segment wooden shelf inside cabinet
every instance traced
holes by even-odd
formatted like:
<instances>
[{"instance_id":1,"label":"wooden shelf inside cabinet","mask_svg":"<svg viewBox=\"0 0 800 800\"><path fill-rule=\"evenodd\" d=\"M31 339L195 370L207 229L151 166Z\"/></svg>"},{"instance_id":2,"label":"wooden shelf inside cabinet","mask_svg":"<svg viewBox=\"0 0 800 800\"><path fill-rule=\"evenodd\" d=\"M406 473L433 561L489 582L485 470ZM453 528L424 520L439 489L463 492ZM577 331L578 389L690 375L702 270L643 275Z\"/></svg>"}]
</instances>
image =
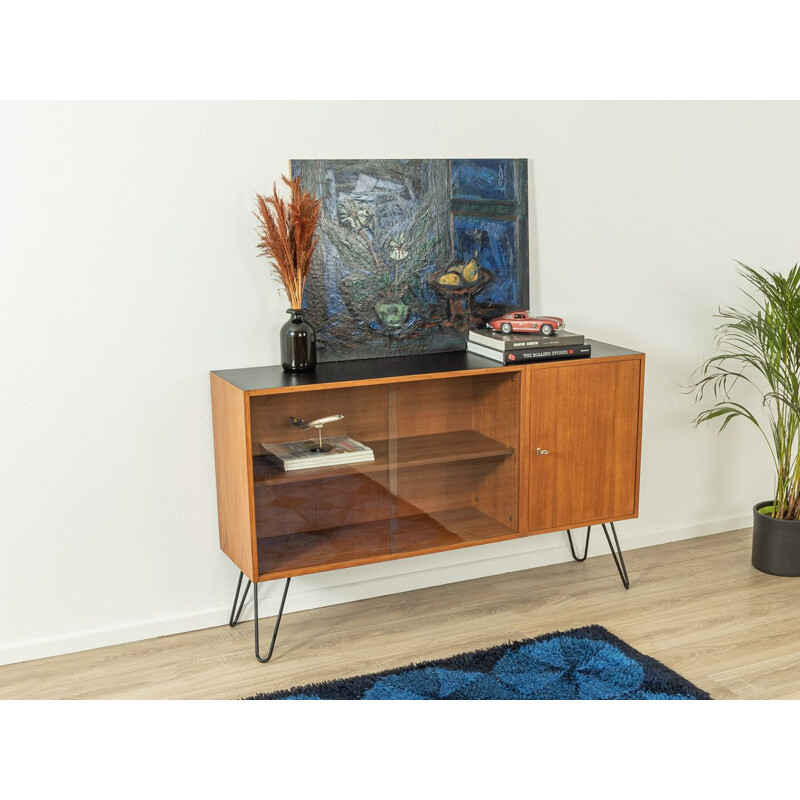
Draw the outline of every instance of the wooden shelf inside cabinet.
<instances>
[{"instance_id":1,"label":"wooden shelf inside cabinet","mask_svg":"<svg viewBox=\"0 0 800 800\"><path fill-rule=\"evenodd\" d=\"M367 474L394 469L406 469L423 466L458 462L508 458L514 454L514 448L473 430L463 430L449 433L441 433L404 437L393 440L392 444L396 451L389 459L389 441L364 442L375 452L375 461L291 471L286 472L274 464L265 456L254 455L253 472L254 485L274 485L350 476L354 474Z\"/></svg>"},{"instance_id":2,"label":"wooden shelf inside cabinet","mask_svg":"<svg viewBox=\"0 0 800 800\"><path fill-rule=\"evenodd\" d=\"M296 533L259 539L259 571L261 579L270 579L340 568L465 547L478 542L498 541L518 537L516 532L476 509L467 507L430 514L419 514L303 533Z\"/></svg>"}]
</instances>

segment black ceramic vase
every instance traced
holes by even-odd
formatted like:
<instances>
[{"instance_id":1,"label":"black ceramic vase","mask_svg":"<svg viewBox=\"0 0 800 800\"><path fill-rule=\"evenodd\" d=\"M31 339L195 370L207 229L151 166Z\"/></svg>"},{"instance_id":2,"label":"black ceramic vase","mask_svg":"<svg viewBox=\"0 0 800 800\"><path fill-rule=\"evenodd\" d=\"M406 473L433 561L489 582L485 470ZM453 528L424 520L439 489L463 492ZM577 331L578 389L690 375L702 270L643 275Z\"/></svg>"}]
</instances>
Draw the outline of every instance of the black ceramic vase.
<instances>
[{"instance_id":1,"label":"black ceramic vase","mask_svg":"<svg viewBox=\"0 0 800 800\"><path fill-rule=\"evenodd\" d=\"M760 512L761 508L772 505L774 501L763 501L754 507L752 554L751 564L757 569L771 575L794 577L800 576L800 521L796 520L775 519Z\"/></svg>"},{"instance_id":2,"label":"black ceramic vase","mask_svg":"<svg viewBox=\"0 0 800 800\"><path fill-rule=\"evenodd\" d=\"M314 369L316 365L316 337L314 328L305 320L305 309L286 309L291 318L282 326L280 331L281 359L283 369L290 372L306 372Z\"/></svg>"}]
</instances>

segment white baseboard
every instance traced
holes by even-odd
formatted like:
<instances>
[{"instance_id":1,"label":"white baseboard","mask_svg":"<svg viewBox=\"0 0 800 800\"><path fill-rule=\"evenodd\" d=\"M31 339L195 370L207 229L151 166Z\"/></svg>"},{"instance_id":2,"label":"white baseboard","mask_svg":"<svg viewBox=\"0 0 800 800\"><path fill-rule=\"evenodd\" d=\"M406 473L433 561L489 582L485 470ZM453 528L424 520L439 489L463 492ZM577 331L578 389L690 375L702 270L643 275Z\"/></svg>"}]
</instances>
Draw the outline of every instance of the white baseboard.
<instances>
[{"instance_id":1,"label":"white baseboard","mask_svg":"<svg viewBox=\"0 0 800 800\"><path fill-rule=\"evenodd\" d=\"M287 600L285 613L338 604L569 561L570 556L565 533L555 533L397 561L318 574L295 579ZM230 606L219 607L121 625L75 632L59 636L27 640L0 646L0 664L15 663L224 625L229 620ZM624 551L748 527L752 524L751 516L732 516L716 520L677 527L626 532L622 522L619 529ZM261 586L259 598L263 616L276 615L283 581ZM590 557L607 553L607 546L603 537L595 537L590 546ZM252 620L252 607L248 599L249 616Z\"/></svg>"}]
</instances>

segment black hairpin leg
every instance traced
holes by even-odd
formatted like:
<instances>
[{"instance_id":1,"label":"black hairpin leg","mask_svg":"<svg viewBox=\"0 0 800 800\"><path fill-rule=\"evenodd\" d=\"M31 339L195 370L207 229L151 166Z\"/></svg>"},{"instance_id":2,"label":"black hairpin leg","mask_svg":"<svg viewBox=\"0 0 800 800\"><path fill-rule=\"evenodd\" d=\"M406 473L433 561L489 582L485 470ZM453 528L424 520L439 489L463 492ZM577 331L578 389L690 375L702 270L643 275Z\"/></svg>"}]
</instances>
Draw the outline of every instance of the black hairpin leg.
<instances>
[{"instance_id":1,"label":"black hairpin leg","mask_svg":"<svg viewBox=\"0 0 800 800\"><path fill-rule=\"evenodd\" d=\"M578 557L575 551L571 534L571 530L567 529L568 539L573 559L578 562L582 562L586 560L588 553L590 535L592 526L588 526L587 531L584 556Z\"/></svg>"},{"instance_id":2,"label":"black hairpin leg","mask_svg":"<svg viewBox=\"0 0 800 800\"><path fill-rule=\"evenodd\" d=\"M611 553L623 584L627 590L631 587L627 571L613 521L608 523L610 524L616 548L613 546L605 524L602 525Z\"/></svg>"},{"instance_id":3,"label":"black hairpin leg","mask_svg":"<svg viewBox=\"0 0 800 800\"><path fill-rule=\"evenodd\" d=\"M249 579L241 602L237 611L237 603L244 573L240 572L235 596L229 622L229 627L234 627L238 622L248 593L252 582Z\"/></svg>"},{"instance_id":4,"label":"black hairpin leg","mask_svg":"<svg viewBox=\"0 0 800 800\"><path fill-rule=\"evenodd\" d=\"M626 590L630 588L630 582L623 556L613 522L609 522L616 548L612 542L605 524L601 524L616 566L622 582ZM587 531L585 551L582 557L578 557L575 550L570 529L566 530L573 559L578 562L584 562L588 555L589 542L591 526L588 526Z\"/></svg>"},{"instance_id":5,"label":"black hairpin leg","mask_svg":"<svg viewBox=\"0 0 800 800\"><path fill-rule=\"evenodd\" d=\"M259 639L258 590L258 585L254 585L254 626L255 654L258 661L266 664L272 657L284 608L291 578L287 578L268 653L265 657L260 656ZM249 580L237 610L237 604L244 573L240 573L229 624L233 628L238 622L252 581Z\"/></svg>"}]
</instances>

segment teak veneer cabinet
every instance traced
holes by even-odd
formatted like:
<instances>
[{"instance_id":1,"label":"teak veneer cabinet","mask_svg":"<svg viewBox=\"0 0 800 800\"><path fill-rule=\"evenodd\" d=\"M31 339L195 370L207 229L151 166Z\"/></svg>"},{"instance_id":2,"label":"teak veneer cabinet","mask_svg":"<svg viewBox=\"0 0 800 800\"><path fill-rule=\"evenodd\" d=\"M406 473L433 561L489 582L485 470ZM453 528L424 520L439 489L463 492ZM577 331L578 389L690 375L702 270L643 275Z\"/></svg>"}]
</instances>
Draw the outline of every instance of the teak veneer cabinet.
<instances>
[{"instance_id":1,"label":"teak veneer cabinet","mask_svg":"<svg viewBox=\"0 0 800 800\"><path fill-rule=\"evenodd\" d=\"M220 546L241 572L230 623L236 625L251 583L286 578L278 624L291 577L306 574L600 524L612 546L605 524L622 520L637 517L642 420L644 354L593 341L592 358L505 366L466 352L320 364L313 373L292 374L270 367L211 372L211 382ZM307 420L343 413L344 419L325 428L324 435L346 434L373 447L375 461L286 472L274 466L263 454L262 444L308 439L309 431L290 426L290 416ZM615 559L626 587L628 583L618 542ZM237 610L243 575L249 581Z\"/></svg>"}]
</instances>

